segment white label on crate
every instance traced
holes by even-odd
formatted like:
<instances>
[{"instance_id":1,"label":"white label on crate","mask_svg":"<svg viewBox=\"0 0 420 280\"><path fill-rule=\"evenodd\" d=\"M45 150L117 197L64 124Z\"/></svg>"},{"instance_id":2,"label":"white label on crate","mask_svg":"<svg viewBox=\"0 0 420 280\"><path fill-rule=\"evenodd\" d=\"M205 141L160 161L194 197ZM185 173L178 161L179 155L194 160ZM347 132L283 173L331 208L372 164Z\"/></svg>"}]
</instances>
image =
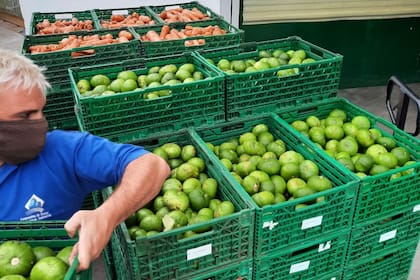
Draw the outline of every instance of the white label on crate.
<instances>
[{"instance_id":1,"label":"white label on crate","mask_svg":"<svg viewBox=\"0 0 420 280\"><path fill-rule=\"evenodd\" d=\"M112 13L112 15L128 15L128 10L113 10Z\"/></svg>"},{"instance_id":2,"label":"white label on crate","mask_svg":"<svg viewBox=\"0 0 420 280\"><path fill-rule=\"evenodd\" d=\"M187 250L187 260L191 260L199 258L204 256L209 255L212 253L212 244L208 244L202 246Z\"/></svg>"},{"instance_id":3,"label":"white label on crate","mask_svg":"<svg viewBox=\"0 0 420 280\"><path fill-rule=\"evenodd\" d=\"M395 230L390 231L386 233L380 235L379 242L379 243L384 242L391 239L395 238L397 233L397 232L396 228Z\"/></svg>"},{"instance_id":4,"label":"white label on crate","mask_svg":"<svg viewBox=\"0 0 420 280\"><path fill-rule=\"evenodd\" d=\"M265 222L264 222L262 227L265 228L269 228L267 229L271 230L276 226L278 225L278 222L271 221L267 221Z\"/></svg>"},{"instance_id":5,"label":"white label on crate","mask_svg":"<svg viewBox=\"0 0 420 280\"><path fill-rule=\"evenodd\" d=\"M415 206L414 205L413 212L415 212L420 211L420 204Z\"/></svg>"},{"instance_id":6,"label":"white label on crate","mask_svg":"<svg viewBox=\"0 0 420 280\"><path fill-rule=\"evenodd\" d=\"M178 9L182 7L179 5L173 5L171 6L166 6L165 9L166 10Z\"/></svg>"},{"instance_id":7,"label":"white label on crate","mask_svg":"<svg viewBox=\"0 0 420 280\"><path fill-rule=\"evenodd\" d=\"M323 215L312 218L306 219L302 221L301 229L303 230L314 227L321 225L322 223Z\"/></svg>"},{"instance_id":8,"label":"white label on crate","mask_svg":"<svg viewBox=\"0 0 420 280\"><path fill-rule=\"evenodd\" d=\"M319 245L318 252L323 252L321 251L329 250L331 247L331 241L327 241L326 243L322 243Z\"/></svg>"},{"instance_id":9,"label":"white label on crate","mask_svg":"<svg viewBox=\"0 0 420 280\"><path fill-rule=\"evenodd\" d=\"M62 14L55 14L55 19L72 19L73 17L74 16L70 13L64 13Z\"/></svg>"},{"instance_id":10,"label":"white label on crate","mask_svg":"<svg viewBox=\"0 0 420 280\"><path fill-rule=\"evenodd\" d=\"M332 277L331 280L336 280L336 277Z\"/></svg>"},{"instance_id":11,"label":"white label on crate","mask_svg":"<svg viewBox=\"0 0 420 280\"><path fill-rule=\"evenodd\" d=\"M305 261L303 262L294 264L290 266L290 269L289 274L295 273L301 271L307 270L309 268L310 262L311 261Z\"/></svg>"}]
</instances>

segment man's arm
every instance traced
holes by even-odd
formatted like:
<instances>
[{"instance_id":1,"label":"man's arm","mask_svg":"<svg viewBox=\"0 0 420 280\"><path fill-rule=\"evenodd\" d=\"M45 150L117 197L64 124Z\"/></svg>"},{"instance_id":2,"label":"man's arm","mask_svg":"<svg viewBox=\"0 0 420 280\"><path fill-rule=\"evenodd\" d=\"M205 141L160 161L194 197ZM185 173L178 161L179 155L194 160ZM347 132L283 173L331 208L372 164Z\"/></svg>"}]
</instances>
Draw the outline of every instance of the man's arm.
<instances>
[{"instance_id":1,"label":"man's arm","mask_svg":"<svg viewBox=\"0 0 420 280\"><path fill-rule=\"evenodd\" d=\"M88 269L91 262L99 256L109 240L113 230L116 226L122 222L130 215L153 199L159 192L164 181L170 175L170 169L167 163L161 158L151 153L147 153L128 164L124 172L121 182L118 187L114 192L101 206L94 210L88 211L79 211L72 216L64 226L70 236L74 236L78 231L79 239L78 243L74 247L70 260L72 262L77 252L79 263L79 270L83 270Z\"/></svg>"}]
</instances>

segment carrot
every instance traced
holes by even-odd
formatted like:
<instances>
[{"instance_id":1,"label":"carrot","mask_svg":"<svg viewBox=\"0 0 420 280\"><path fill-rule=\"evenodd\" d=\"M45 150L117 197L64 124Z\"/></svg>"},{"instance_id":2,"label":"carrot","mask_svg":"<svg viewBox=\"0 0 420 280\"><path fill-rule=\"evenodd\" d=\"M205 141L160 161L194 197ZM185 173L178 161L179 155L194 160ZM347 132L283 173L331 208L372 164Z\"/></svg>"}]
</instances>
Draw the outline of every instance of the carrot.
<instances>
[{"instance_id":1,"label":"carrot","mask_svg":"<svg viewBox=\"0 0 420 280\"><path fill-rule=\"evenodd\" d=\"M160 38L161 40L165 39L166 35L168 35L168 34L170 31L170 27L168 25L164 25L161 30L160 34Z\"/></svg>"},{"instance_id":2,"label":"carrot","mask_svg":"<svg viewBox=\"0 0 420 280\"><path fill-rule=\"evenodd\" d=\"M149 39L147 40L153 42L156 41L161 41L161 40L158 34L153 30L149 30L146 34L146 37Z\"/></svg>"},{"instance_id":3,"label":"carrot","mask_svg":"<svg viewBox=\"0 0 420 280\"><path fill-rule=\"evenodd\" d=\"M127 41L132 40L133 38L132 32L131 34L129 31L123 30L118 33L118 37L123 37L127 39Z\"/></svg>"},{"instance_id":4,"label":"carrot","mask_svg":"<svg viewBox=\"0 0 420 280\"><path fill-rule=\"evenodd\" d=\"M206 18L210 18L208 16L203 14L197 7L193 7L191 10L191 13L195 15L195 16L201 20Z\"/></svg>"}]
</instances>

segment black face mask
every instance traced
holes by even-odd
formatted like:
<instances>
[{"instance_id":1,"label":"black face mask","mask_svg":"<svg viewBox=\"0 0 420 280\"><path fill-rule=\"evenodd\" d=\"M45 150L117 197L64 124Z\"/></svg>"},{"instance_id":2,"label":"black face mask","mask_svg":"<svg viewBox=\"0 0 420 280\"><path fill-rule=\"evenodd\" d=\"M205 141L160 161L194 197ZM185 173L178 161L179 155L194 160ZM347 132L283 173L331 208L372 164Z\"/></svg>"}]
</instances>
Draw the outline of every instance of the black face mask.
<instances>
[{"instance_id":1,"label":"black face mask","mask_svg":"<svg viewBox=\"0 0 420 280\"><path fill-rule=\"evenodd\" d=\"M0 160L9 164L17 164L32 160L40 153L45 144L45 140L48 129L48 124L45 118L35 120L2 121L0 121Z\"/></svg>"}]
</instances>

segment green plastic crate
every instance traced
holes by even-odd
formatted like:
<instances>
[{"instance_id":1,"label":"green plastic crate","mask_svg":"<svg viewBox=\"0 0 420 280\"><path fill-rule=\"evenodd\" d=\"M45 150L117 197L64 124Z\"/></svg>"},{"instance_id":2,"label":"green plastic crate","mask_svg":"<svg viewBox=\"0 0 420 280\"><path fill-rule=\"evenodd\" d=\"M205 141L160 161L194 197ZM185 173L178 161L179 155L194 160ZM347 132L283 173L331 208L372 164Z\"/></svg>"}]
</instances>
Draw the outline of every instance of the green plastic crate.
<instances>
[{"instance_id":1,"label":"green plastic crate","mask_svg":"<svg viewBox=\"0 0 420 280\"><path fill-rule=\"evenodd\" d=\"M204 274L215 273L240 262L252 259L253 253L254 232L253 232L255 213L251 205L243 197L243 192L237 192L221 174L219 169L215 168L214 163L215 158L206 147L197 143L193 131L184 129L172 134L163 134L155 138L144 139L135 143L150 150L169 142L177 143L182 146L189 144L195 145L197 153L205 162L209 177L213 177L218 183L218 196L223 200L229 200L235 205L235 213L202 223L182 227L147 237L143 237L131 240L125 223L120 224L113 232L111 241L116 270L118 279L202 279L194 278ZM182 239L181 237L185 232L202 227L203 225L212 226L211 230L191 237ZM104 200L111 195L112 187L103 191ZM201 254L196 252L201 250Z\"/></svg>"},{"instance_id":2,"label":"green plastic crate","mask_svg":"<svg viewBox=\"0 0 420 280\"><path fill-rule=\"evenodd\" d=\"M193 53L186 53L181 55L169 56L163 58L134 60L95 67L75 68L69 69L73 92L76 102L76 115L81 129L120 142L127 142L158 134L175 131L187 127L205 125L221 122L225 120L224 108L225 102L223 83L223 78ZM202 72L205 79L188 83L184 83L173 85L167 85L122 93L118 93L111 96L85 97L81 96L76 85L77 81L100 73L109 76L111 80L121 71L129 69L134 70L137 75L146 74L151 67L172 64L179 66L185 63L192 63L198 71ZM154 99L143 99L145 93L153 92L159 90L171 90L171 95Z\"/></svg>"},{"instance_id":3,"label":"green plastic crate","mask_svg":"<svg viewBox=\"0 0 420 280\"><path fill-rule=\"evenodd\" d=\"M109 242L102 252L102 256L103 264L107 280L115 280L117 279L116 272L116 267L112 254L112 249L111 242Z\"/></svg>"},{"instance_id":4,"label":"green plastic crate","mask_svg":"<svg viewBox=\"0 0 420 280\"><path fill-rule=\"evenodd\" d=\"M140 37L141 49L142 50L141 54L145 57L152 57L183 53L189 51L193 51L201 49L214 49L223 48L231 46L239 45L243 39L244 32L222 19L201 22L181 23L172 23L167 25L178 30L184 29L187 24L194 27L206 27L210 25L217 25L221 28L227 31L227 33L223 35L205 36L193 36L182 39L157 41L153 42L141 40L141 36L145 35L149 30L153 30L160 34L163 25L159 25L152 27L133 27ZM186 46L190 40L204 39L205 43L200 45L192 46Z\"/></svg>"},{"instance_id":5,"label":"green plastic crate","mask_svg":"<svg viewBox=\"0 0 420 280\"><path fill-rule=\"evenodd\" d=\"M342 272L344 267L346 251L348 243L349 231L339 232L326 236L321 239L315 240L308 243L303 243L286 250L280 250L270 255L254 259L253 279L257 279L261 280L268 279L290 279L321 280L342 279Z\"/></svg>"},{"instance_id":6,"label":"green plastic crate","mask_svg":"<svg viewBox=\"0 0 420 280\"><path fill-rule=\"evenodd\" d=\"M54 91L54 89L47 90L47 101L43 111L44 115L48 121L49 129L54 129L58 128L65 129L71 129L78 130L78 126L76 116L74 110L74 100L73 95L70 88L67 89Z\"/></svg>"},{"instance_id":7,"label":"green plastic crate","mask_svg":"<svg viewBox=\"0 0 420 280\"><path fill-rule=\"evenodd\" d=\"M266 41L244 43L239 46L224 49L199 51L202 57L206 59L211 59L217 64L220 59L236 60L259 59L259 52L280 49L284 51L302 49L306 51L307 55L317 61L309 63L296 65L285 65L261 71L227 74L215 66L212 66L226 76L227 114L228 120L249 115L275 111L287 107L294 108L305 104L335 97L339 86L343 57L339 54L329 51L304 40L296 36L286 38ZM278 77L276 73L280 70L293 69L298 69L298 73L293 75Z\"/></svg>"},{"instance_id":8,"label":"green plastic crate","mask_svg":"<svg viewBox=\"0 0 420 280\"><path fill-rule=\"evenodd\" d=\"M192 1L194 2L183 3L171 5L151 6L148 7L156 14L157 18L158 16L161 20L161 21L167 23L160 16L161 13L166 10L171 9L178 8L187 9L192 10L190 9L196 8L200 11L205 15L206 15L210 18L205 21L209 20L213 20L221 18L221 16L216 13L209 8L204 6L198 2L196 1ZM203 20L196 20L201 22L205 20ZM195 22L193 21L188 21L191 22Z\"/></svg>"},{"instance_id":9,"label":"green plastic crate","mask_svg":"<svg viewBox=\"0 0 420 280\"><path fill-rule=\"evenodd\" d=\"M74 99L71 88L70 78L68 72L68 68L105 64L103 63L118 62L127 59L139 58L140 48L139 40L135 39L127 43L113 44L101 46L76 48L71 50L67 50L35 54L29 54L29 47L33 45L58 43L60 40L69 36L69 34L62 34L58 35L32 36L26 36L23 44L22 51L24 55L32 60L38 65L46 68L44 74L51 86L47 93L47 101L44 113L49 123L49 129L57 128L68 129L78 128L77 118L74 109ZM129 29L120 29L110 31L78 32L73 34L82 35L105 34L110 33L115 36L122 30L131 30ZM72 57L73 52L88 51L95 51L94 55L89 55L77 57ZM136 36L135 31L130 31Z\"/></svg>"},{"instance_id":10,"label":"green plastic crate","mask_svg":"<svg viewBox=\"0 0 420 280\"><path fill-rule=\"evenodd\" d=\"M95 31L75 32L70 34L66 34L39 36L26 36L23 43L22 50L22 54L34 61L38 65L46 68L44 74L55 91L61 90L70 89L70 81L67 69L73 67L89 66L113 62L119 62L126 59L138 58L140 54L140 43L136 33L130 28ZM65 50L33 54L30 54L29 47L34 45L57 44L63 39L71 35L84 36L112 34L115 39L121 30L127 30L133 34L134 39L125 43L119 43L100 46L87 46ZM74 57L75 53L88 51L93 52L93 54L85 55Z\"/></svg>"},{"instance_id":11,"label":"green plastic crate","mask_svg":"<svg viewBox=\"0 0 420 280\"><path fill-rule=\"evenodd\" d=\"M382 280L386 279L399 280L407 280L409 275L413 260L416 252L417 242L413 243L405 244L393 250L386 250L380 254L373 255L367 260L353 264L347 264L344 269L344 280L352 280L356 279L361 280Z\"/></svg>"},{"instance_id":12,"label":"green plastic crate","mask_svg":"<svg viewBox=\"0 0 420 280\"><path fill-rule=\"evenodd\" d=\"M363 115L369 118L372 127L380 130L384 136L388 136L394 138L398 146L402 146L408 149L416 163L412 165L390 170L384 173L372 176L364 177L361 181L353 223L356 226L384 219L400 212L408 207L413 207L420 204L420 193L419 189L420 181L420 140L399 129L391 123L383 119L368 112L343 98L337 98L311 104L292 109L281 110L277 113L290 124L295 120L301 120L306 119L309 115L314 115L321 119L327 117L328 113L333 109L342 109L347 113L348 119L358 115ZM303 141L314 147L312 148L327 157L329 161L333 162L333 165L342 168L344 166L314 145L308 138L304 137ZM391 180L391 176L396 173L411 169L414 171L410 174L396 179ZM355 176L353 172L346 170L350 175ZM297 133L290 125L290 129Z\"/></svg>"},{"instance_id":13,"label":"green plastic crate","mask_svg":"<svg viewBox=\"0 0 420 280\"><path fill-rule=\"evenodd\" d=\"M302 141L288 130L287 124L274 115L261 115L228 122L210 127L197 128L196 132L203 141L218 145L233 138L237 138L243 133L251 131L254 126L262 123L268 126L275 139L280 139L284 141L288 150L294 150L301 153L305 158L314 161L318 166L321 174L331 180L333 188L304 197L273 205L269 205L262 208L258 206L246 192L247 200L253 204L256 209L255 238L254 247L255 257L260 257L278 250L289 248L297 244L309 241L333 232L344 230L350 230L355 203L356 193L358 182L346 174L343 169L332 165L326 160L324 155L310 152L302 145ZM222 172L238 191L244 191L244 189L219 161ZM320 197L325 197L325 202L317 203L295 210L297 205L315 200Z\"/></svg>"},{"instance_id":14,"label":"green plastic crate","mask_svg":"<svg viewBox=\"0 0 420 280\"><path fill-rule=\"evenodd\" d=\"M121 15L125 16L132 15L135 11L138 15L143 16L147 16L151 18L151 20L155 20L155 24L152 25L163 23L160 18L146 7L129 7L131 8L111 9L97 9L93 10L94 16L98 23L100 29L104 30L107 29L111 29L108 27L103 27L102 24L103 21L110 21L112 15ZM153 26L148 24L146 25L137 25L140 26ZM135 25L130 25L133 26Z\"/></svg>"},{"instance_id":15,"label":"green plastic crate","mask_svg":"<svg viewBox=\"0 0 420 280\"><path fill-rule=\"evenodd\" d=\"M41 22L45 19L48 19L52 23L58 20L70 20L74 17L80 20L92 20L93 30L98 30L99 28L98 24L95 20L92 10L87 10L83 11L60 12L45 13L37 12L32 13L31 19L31 23L29 33L30 35L45 36L49 35L37 34L36 24Z\"/></svg>"},{"instance_id":16,"label":"green plastic crate","mask_svg":"<svg viewBox=\"0 0 420 280\"><path fill-rule=\"evenodd\" d=\"M48 221L42 222L36 221L38 222L0 222L0 243L9 240L19 240L28 243L31 247L40 246L46 246L57 252L67 246L71 246L76 243L77 239L69 238L64 228L65 221ZM91 267L87 270L77 274L76 269L78 264L77 259L69 269L64 280L89 280L93 279L92 274L92 269Z\"/></svg>"},{"instance_id":17,"label":"green plastic crate","mask_svg":"<svg viewBox=\"0 0 420 280\"><path fill-rule=\"evenodd\" d=\"M252 263L253 265L252 258L248 260L244 260L230 265L214 268L216 269L210 269L207 271L197 275L193 275L187 279L194 280L208 280L225 279L248 280L252 280Z\"/></svg>"},{"instance_id":18,"label":"green plastic crate","mask_svg":"<svg viewBox=\"0 0 420 280\"><path fill-rule=\"evenodd\" d=\"M408 243L414 242L420 238L420 212L411 207L396 215L391 216L379 221L363 226L353 228L350 241L348 254L349 262L354 262L362 260L364 258L381 251L403 246Z\"/></svg>"}]
</instances>

